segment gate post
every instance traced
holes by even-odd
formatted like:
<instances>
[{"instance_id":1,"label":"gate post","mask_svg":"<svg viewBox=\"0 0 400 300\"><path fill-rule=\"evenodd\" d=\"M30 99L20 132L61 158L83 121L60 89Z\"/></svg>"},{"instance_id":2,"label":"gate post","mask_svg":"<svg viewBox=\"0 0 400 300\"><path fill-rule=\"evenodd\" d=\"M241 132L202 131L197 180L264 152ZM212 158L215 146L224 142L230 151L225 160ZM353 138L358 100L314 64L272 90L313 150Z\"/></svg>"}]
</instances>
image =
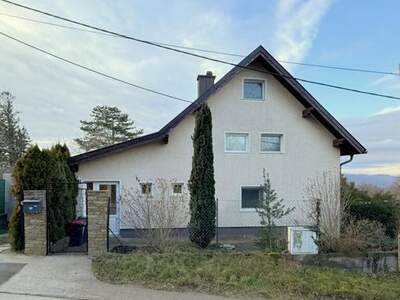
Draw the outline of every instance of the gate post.
<instances>
[{"instance_id":1,"label":"gate post","mask_svg":"<svg viewBox=\"0 0 400 300\"><path fill-rule=\"evenodd\" d=\"M108 203L110 196L110 191L97 191L87 190L87 211L88 241L88 256L98 256L107 252L108 225Z\"/></svg>"},{"instance_id":2,"label":"gate post","mask_svg":"<svg viewBox=\"0 0 400 300\"><path fill-rule=\"evenodd\" d=\"M46 198L46 190L24 190L24 200L39 200L41 205L41 209L37 212L33 213L24 213L24 226L25 244L25 248L24 253L27 255L32 255L45 256L47 253L47 221Z\"/></svg>"}]
</instances>

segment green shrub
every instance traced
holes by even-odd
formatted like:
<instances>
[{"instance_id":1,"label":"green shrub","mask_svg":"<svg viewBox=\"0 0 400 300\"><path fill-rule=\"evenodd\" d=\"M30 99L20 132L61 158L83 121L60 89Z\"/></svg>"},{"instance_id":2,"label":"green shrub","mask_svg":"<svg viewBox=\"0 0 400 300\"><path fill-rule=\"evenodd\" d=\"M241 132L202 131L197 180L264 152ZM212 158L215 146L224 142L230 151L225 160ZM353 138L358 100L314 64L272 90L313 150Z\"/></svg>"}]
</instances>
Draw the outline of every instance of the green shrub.
<instances>
[{"instance_id":1,"label":"green shrub","mask_svg":"<svg viewBox=\"0 0 400 300\"><path fill-rule=\"evenodd\" d=\"M358 189L353 183L348 183L344 176L341 181L341 193L349 195L350 203L346 212L350 217L351 219L360 220L366 219L379 222L385 227L385 234L392 238L395 238L398 230L397 226L400 219L400 206L394 195L388 192L379 192L370 194L366 191Z\"/></svg>"},{"instance_id":2,"label":"green shrub","mask_svg":"<svg viewBox=\"0 0 400 300\"><path fill-rule=\"evenodd\" d=\"M10 223L10 239L13 250L18 251L23 250L24 244L23 232L21 232L21 214L20 210L21 204L24 198L23 193L24 190L46 190L47 212L49 238L51 242L57 241L65 236L65 225L73 219L75 212L75 200L77 193L77 183L74 175L69 169L67 162L69 155L68 148L64 145L58 145L49 150L46 149L42 150L36 145L28 149L26 153L17 163L13 173L14 184L13 185L13 193L17 201L16 210Z\"/></svg>"},{"instance_id":3,"label":"green shrub","mask_svg":"<svg viewBox=\"0 0 400 300\"><path fill-rule=\"evenodd\" d=\"M385 228L386 234L392 238L395 238L397 234L397 224L399 217L399 209L396 204L395 199L393 195L389 193L378 193L370 196L366 193L359 197L354 199L351 203L349 210L350 216L357 220L368 219L372 221L376 221L382 224Z\"/></svg>"},{"instance_id":4,"label":"green shrub","mask_svg":"<svg viewBox=\"0 0 400 300\"><path fill-rule=\"evenodd\" d=\"M369 250L391 250L391 244L392 240L385 234L385 227L380 223L376 221L372 221L367 219L361 220L351 220L343 229L338 245L338 252L353 254L354 253L365 252Z\"/></svg>"},{"instance_id":5,"label":"green shrub","mask_svg":"<svg viewBox=\"0 0 400 300\"><path fill-rule=\"evenodd\" d=\"M276 192L272 187L271 182L269 176L263 168L263 177L264 183L260 186L261 190L259 202L258 206L256 210L261 220L260 222L261 228L261 235L258 244L262 249L270 251L274 251L283 250L280 242L280 238L275 229L274 233L275 222L288 214L295 209L294 207L288 208L283 204L284 200L283 198L279 198Z\"/></svg>"},{"instance_id":6,"label":"green shrub","mask_svg":"<svg viewBox=\"0 0 400 300\"><path fill-rule=\"evenodd\" d=\"M24 233L21 214L21 209L22 209L21 205L17 204L11 217L9 224L9 240L11 247L14 251L22 251L24 248Z\"/></svg>"}]
</instances>

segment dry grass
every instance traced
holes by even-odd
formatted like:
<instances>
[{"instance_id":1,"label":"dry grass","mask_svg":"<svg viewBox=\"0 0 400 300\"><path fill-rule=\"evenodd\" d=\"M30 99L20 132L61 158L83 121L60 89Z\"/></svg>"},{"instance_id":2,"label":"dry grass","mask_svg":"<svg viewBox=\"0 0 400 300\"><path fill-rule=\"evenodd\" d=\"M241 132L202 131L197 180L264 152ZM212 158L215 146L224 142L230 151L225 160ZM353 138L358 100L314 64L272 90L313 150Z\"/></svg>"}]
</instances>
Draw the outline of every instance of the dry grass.
<instances>
[{"instance_id":1,"label":"dry grass","mask_svg":"<svg viewBox=\"0 0 400 300\"><path fill-rule=\"evenodd\" d=\"M288 261L276 254L270 254L259 252L250 253L226 252L215 250L207 250L187 249L170 253L153 253L139 252L128 255L106 255L93 260L93 269L96 276L101 280L116 283L134 283L153 288L162 289L183 290L188 289L216 294L249 296L250 295L281 299L285 298L320 299L324 297L338 299L400 299L400 274L369 275L334 269L304 266Z\"/></svg>"}]
</instances>

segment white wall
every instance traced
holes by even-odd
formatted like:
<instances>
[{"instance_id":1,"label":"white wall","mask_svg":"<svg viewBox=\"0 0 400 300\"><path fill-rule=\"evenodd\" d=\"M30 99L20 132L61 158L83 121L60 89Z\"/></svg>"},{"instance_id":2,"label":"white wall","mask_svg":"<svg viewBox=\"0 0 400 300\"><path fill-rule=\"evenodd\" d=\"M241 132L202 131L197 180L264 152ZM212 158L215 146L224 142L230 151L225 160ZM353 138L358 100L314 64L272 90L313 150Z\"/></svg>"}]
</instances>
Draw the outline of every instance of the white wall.
<instances>
[{"instance_id":1,"label":"white wall","mask_svg":"<svg viewBox=\"0 0 400 300\"><path fill-rule=\"evenodd\" d=\"M271 76L245 69L208 100L213 119L213 136L215 163L216 196L219 200L219 226L259 226L259 218L256 212L241 211L241 186L261 184L263 167L270 175L272 185L280 197L284 198L288 206L295 206L296 210L282 220L279 225L307 224L307 213L303 199L304 191L308 178L316 176L325 170L338 170L340 151L332 146L333 136L313 118L302 118L303 106L277 81ZM191 136L194 128L194 116L190 115L171 131L168 144L155 143L146 145L81 164L77 175L84 180L107 180L120 181L124 188L137 187L136 176L143 181L152 181L156 178L172 179L181 182L187 182L191 172L192 146ZM241 100L242 92L242 81L244 77L254 77L266 79L266 100L261 102ZM249 132L250 136L250 153L224 153L224 135L225 131ZM284 153L269 154L259 153L259 136L261 132L284 133Z\"/></svg>"}]
</instances>

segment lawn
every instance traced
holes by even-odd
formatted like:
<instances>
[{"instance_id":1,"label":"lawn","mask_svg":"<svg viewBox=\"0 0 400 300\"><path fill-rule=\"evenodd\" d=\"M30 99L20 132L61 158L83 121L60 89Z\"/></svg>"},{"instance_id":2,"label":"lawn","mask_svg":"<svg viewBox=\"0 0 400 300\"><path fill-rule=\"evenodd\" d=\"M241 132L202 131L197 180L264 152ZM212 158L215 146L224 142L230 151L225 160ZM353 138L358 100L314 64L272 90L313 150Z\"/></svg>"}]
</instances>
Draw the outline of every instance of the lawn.
<instances>
[{"instance_id":1,"label":"lawn","mask_svg":"<svg viewBox=\"0 0 400 300\"><path fill-rule=\"evenodd\" d=\"M98 279L114 283L132 283L158 289L179 290L190 290L227 295L259 296L275 299L286 299L293 298L312 299L324 297L339 299L400 299L400 274L388 274L370 275L350 272L344 270L304 266L283 258L279 255L259 252L247 253L192 249L167 253L160 253L138 252L126 255L109 254L96 258L93 262L93 270Z\"/></svg>"}]
</instances>

